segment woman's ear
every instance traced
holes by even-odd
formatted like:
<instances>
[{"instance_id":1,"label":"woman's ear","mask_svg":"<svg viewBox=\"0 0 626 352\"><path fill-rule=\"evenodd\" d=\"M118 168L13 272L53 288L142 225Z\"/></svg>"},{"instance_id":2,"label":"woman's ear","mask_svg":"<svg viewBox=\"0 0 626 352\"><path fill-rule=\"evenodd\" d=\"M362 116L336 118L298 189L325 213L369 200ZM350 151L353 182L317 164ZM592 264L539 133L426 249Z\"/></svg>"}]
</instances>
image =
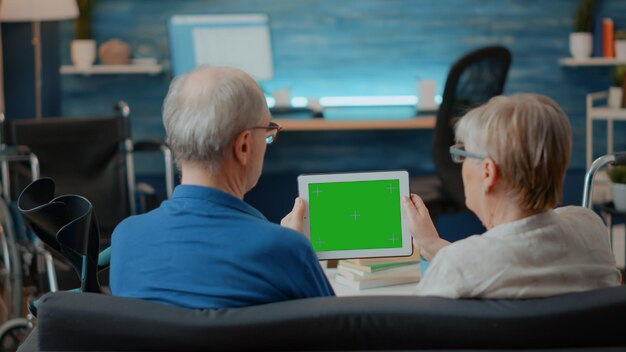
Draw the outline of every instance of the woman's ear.
<instances>
[{"instance_id":1,"label":"woman's ear","mask_svg":"<svg viewBox=\"0 0 626 352\"><path fill-rule=\"evenodd\" d=\"M488 157L483 160L482 164L483 178L483 189L484 193L488 193L492 190L499 178L498 171L497 167L495 163L491 158Z\"/></svg>"},{"instance_id":2,"label":"woman's ear","mask_svg":"<svg viewBox=\"0 0 626 352\"><path fill-rule=\"evenodd\" d=\"M244 166L248 164L250 159L251 144L252 134L250 130L245 130L238 135L234 141L232 145L233 156L235 161L241 165Z\"/></svg>"}]
</instances>

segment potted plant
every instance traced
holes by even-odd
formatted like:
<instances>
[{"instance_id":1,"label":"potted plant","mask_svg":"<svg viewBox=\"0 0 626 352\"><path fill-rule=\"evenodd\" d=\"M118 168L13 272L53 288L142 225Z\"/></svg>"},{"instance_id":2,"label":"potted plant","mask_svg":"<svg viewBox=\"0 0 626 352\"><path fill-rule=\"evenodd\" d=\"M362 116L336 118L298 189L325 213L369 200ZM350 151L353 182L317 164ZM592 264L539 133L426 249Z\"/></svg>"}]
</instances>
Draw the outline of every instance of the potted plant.
<instances>
[{"instance_id":1,"label":"potted plant","mask_svg":"<svg viewBox=\"0 0 626 352\"><path fill-rule=\"evenodd\" d=\"M591 56L593 48L593 38L591 32L592 32L593 22L596 0L581 0L578 8L575 14L574 21L574 32L570 33L569 42L571 55L575 59L585 59Z\"/></svg>"},{"instance_id":2,"label":"potted plant","mask_svg":"<svg viewBox=\"0 0 626 352\"><path fill-rule=\"evenodd\" d=\"M608 173L610 179L612 183L612 188L613 202L616 210L622 211L626 211L626 166L616 166L609 168Z\"/></svg>"},{"instance_id":3,"label":"potted plant","mask_svg":"<svg viewBox=\"0 0 626 352\"><path fill-rule=\"evenodd\" d=\"M612 82L612 86L609 88L607 104L610 108L614 108L618 109L623 107L624 93L623 95L626 73L626 66L617 66L613 69Z\"/></svg>"},{"instance_id":4,"label":"potted plant","mask_svg":"<svg viewBox=\"0 0 626 352\"><path fill-rule=\"evenodd\" d=\"M96 58L96 43L92 36L91 23L93 10L95 5L95 0L76 0L79 8L79 16L76 21L75 25L76 35L76 39L71 42L71 58L74 65L82 69L87 69L92 66Z\"/></svg>"}]
</instances>

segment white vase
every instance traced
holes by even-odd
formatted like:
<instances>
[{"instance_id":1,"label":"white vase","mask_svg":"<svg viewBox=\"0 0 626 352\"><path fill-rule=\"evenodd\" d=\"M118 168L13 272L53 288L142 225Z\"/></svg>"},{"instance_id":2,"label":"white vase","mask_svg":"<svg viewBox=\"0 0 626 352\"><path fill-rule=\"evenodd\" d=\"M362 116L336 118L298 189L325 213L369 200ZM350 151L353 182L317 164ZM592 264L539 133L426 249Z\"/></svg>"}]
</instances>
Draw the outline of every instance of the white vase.
<instances>
[{"instance_id":1,"label":"white vase","mask_svg":"<svg viewBox=\"0 0 626 352\"><path fill-rule=\"evenodd\" d=\"M435 101L436 97L437 81L435 80L417 80L418 102L418 109L421 111L436 111L438 107L437 103Z\"/></svg>"},{"instance_id":2,"label":"white vase","mask_svg":"<svg viewBox=\"0 0 626 352\"><path fill-rule=\"evenodd\" d=\"M616 58L622 60L626 60L626 39L618 39L620 40L615 40L615 52Z\"/></svg>"},{"instance_id":3,"label":"white vase","mask_svg":"<svg viewBox=\"0 0 626 352\"><path fill-rule=\"evenodd\" d=\"M573 58L578 60L582 60L590 57L592 53L593 45L593 38L591 33L585 32L575 32L569 34L569 42L570 52Z\"/></svg>"},{"instance_id":4,"label":"white vase","mask_svg":"<svg viewBox=\"0 0 626 352\"><path fill-rule=\"evenodd\" d=\"M71 42L71 58L72 62L77 68L82 69L88 69L94 64L96 57L96 44L95 40L91 39L78 39Z\"/></svg>"},{"instance_id":5,"label":"white vase","mask_svg":"<svg viewBox=\"0 0 626 352\"><path fill-rule=\"evenodd\" d=\"M622 87L610 87L608 93L607 105L610 108L618 109L622 107L623 91Z\"/></svg>"},{"instance_id":6,"label":"white vase","mask_svg":"<svg viewBox=\"0 0 626 352\"><path fill-rule=\"evenodd\" d=\"M621 211L626 211L626 184L616 183L612 183L613 202L616 210Z\"/></svg>"},{"instance_id":7,"label":"white vase","mask_svg":"<svg viewBox=\"0 0 626 352\"><path fill-rule=\"evenodd\" d=\"M290 100L291 98L291 91L289 87L287 87L282 89L271 92L275 102L275 107L289 107L291 104Z\"/></svg>"}]
</instances>

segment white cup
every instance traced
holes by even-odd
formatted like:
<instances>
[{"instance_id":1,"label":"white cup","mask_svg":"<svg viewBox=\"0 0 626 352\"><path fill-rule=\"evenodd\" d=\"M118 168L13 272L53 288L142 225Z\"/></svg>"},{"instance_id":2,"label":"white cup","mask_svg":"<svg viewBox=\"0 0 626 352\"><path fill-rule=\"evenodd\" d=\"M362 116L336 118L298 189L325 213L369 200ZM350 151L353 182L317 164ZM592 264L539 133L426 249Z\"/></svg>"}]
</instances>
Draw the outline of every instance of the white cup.
<instances>
[{"instance_id":1,"label":"white cup","mask_svg":"<svg viewBox=\"0 0 626 352\"><path fill-rule=\"evenodd\" d=\"M626 211L626 184L624 184L612 183L612 189L613 199L614 205L616 210L621 211Z\"/></svg>"},{"instance_id":2,"label":"white cup","mask_svg":"<svg viewBox=\"0 0 626 352\"><path fill-rule=\"evenodd\" d=\"M617 59L625 60L626 58L626 39L620 39L615 41L615 54Z\"/></svg>"},{"instance_id":3,"label":"white cup","mask_svg":"<svg viewBox=\"0 0 626 352\"><path fill-rule=\"evenodd\" d=\"M272 95L275 101L275 107L286 107L290 106L291 91L288 87L278 90L272 92Z\"/></svg>"},{"instance_id":4,"label":"white cup","mask_svg":"<svg viewBox=\"0 0 626 352\"><path fill-rule=\"evenodd\" d=\"M623 91L622 87L610 87L609 89L607 103L608 107L611 108L618 109L622 107Z\"/></svg>"},{"instance_id":5,"label":"white cup","mask_svg":"<svg viewBox=\"0 0 626 352\"><path fill-rule=\"evenodd\" d=\"M569 38L570 52L573 58L579 60L583 60L588 58L591 56L593 48L593 38L591 33L583 32L575 32L570 34Z\"/></svg>"},{"instance_id":6,"label":"white cup","mask_svg":"<svg viewBox=\"0 0 626 352\"><path fill-rule=\"evenodd\" d=\"M313 111L316 112L322 112L323 110L323 108L321 104L320 103L319 99L315 98L309 98L307 102L307 107Z\"/></svg>"},{"instance_id":7,"label":"white cup","mask_svg":"<svg viewBox=\"0 0 626 352\"><path fill-rule=\"evenodd\" d=\"M89 39L82 39L78 40L73 40L71 43L71 58L72 62L77 68L82 69L88 69L92 66L95 61L96 57L96 44L95 40Z\"/></svg>"},{"instance_id":8,"label":"white cup","mask_svg":"<svg viewBox=\"0 0 626 352\"><path fill-rule=\"evenodd\" d=\"M435 101L437 85L437 80L420 80L417 82L418 98L418 109L423 111L424 110L437 110L438 106Z\"/></svg>"}]
</instances>

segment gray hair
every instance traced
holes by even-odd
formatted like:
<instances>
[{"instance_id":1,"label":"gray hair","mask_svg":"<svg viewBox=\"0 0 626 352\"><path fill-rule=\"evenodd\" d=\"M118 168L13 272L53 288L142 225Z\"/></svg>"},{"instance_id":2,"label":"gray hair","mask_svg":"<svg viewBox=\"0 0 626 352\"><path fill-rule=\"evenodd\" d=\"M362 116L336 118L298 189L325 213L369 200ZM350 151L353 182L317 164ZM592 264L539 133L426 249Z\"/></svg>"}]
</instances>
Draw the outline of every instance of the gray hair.
<instances>
[{"instance_id":1,"label":"gray hair","mask_svg":"<svg viewBox=\"0 0 626 352\"><path fill-rule=\"evenodd\" d=\"M238 69L221 67L202 67L174 79L171 84L163 106L163 121L167 136L167 141L174 153L178 167L183 162L203 163L212 172L221 165L226 155L228 148L239 133L259 123L268 109L264 95L256 83L249 75Z\"/></svg>"},{"instance_id":2,"label":"gray hair","mask_svg":"<svg viewBox=\"0 0 626 352\"><path fill-rule=\"evenodd\" d=\"M496 163L501 178L510 189L510 194L523 210L544 210L555 206L562 198L564 177L571 153L571 129L567 116L555 101L545 96L527 93L520 93L509 97L501 96L494 97L487 103L468 112L460 121L456 127L456 142L464 143L468 151L490 157Z\"/></svg>"}]
</instances>

